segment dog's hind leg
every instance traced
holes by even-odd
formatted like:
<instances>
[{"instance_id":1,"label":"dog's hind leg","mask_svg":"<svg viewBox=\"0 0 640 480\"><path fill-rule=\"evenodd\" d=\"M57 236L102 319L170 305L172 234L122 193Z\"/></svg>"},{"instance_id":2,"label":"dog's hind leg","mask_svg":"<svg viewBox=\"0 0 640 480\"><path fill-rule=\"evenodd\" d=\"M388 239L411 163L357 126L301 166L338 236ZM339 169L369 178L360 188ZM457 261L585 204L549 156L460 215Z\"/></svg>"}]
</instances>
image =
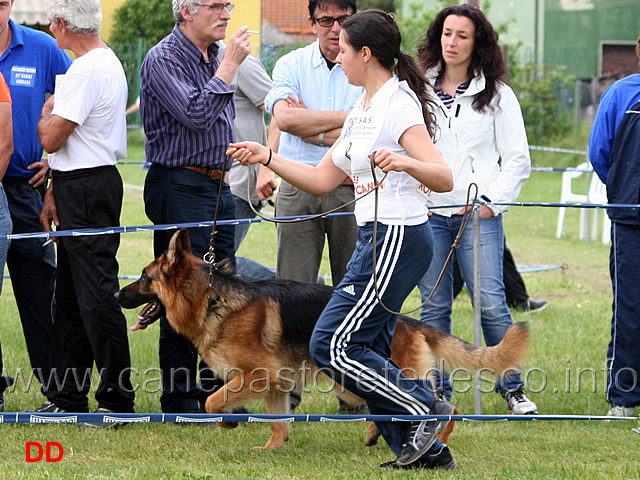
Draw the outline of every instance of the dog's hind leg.
<instances>
[{"instance_id":1,"label":"dog's hind leg","mask_svg":"<svg viewBox=\"0 0 640 480\"><path fill-rule=\"evenodd\" d=\"M273 448L281 447L289 438L290 426L288 422L284 421L285 422L271 422L272 435L264 447L253 447L253 451L262 450L267 450ZM275 389L265 397L265 405L268 414L285 414L289 413L289 405L290 399L288 393L280 392Z\"/></svg>"},{"instance_id":2,"label":"dog's hind leg","mask_svg":"<svg viewBox=\"0 0 640 480\"><path fill-rule=\"evenodd\" d=\"M365 438L365 446L371 446L376 445L381 434L374 422L370 422Z\"/></svg>"}]
</instances>

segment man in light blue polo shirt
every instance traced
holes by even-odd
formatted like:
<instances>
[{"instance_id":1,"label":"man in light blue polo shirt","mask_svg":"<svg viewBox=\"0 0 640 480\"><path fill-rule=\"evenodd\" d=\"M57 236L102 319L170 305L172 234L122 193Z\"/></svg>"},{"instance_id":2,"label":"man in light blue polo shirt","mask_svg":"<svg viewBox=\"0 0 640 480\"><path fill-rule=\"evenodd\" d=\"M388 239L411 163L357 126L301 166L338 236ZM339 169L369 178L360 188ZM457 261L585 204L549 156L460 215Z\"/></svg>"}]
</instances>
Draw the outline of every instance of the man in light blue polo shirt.
<instances>
[{"instance_id":1,"label":"man in light blue polo shirt","mask_svg":"<svg viewBox=\"0 0 640 480\"><path fill-rule=\"evenodd\" d=\"M352 0L310 0L308 22L318 38L314 43L289 53L278 60L273 71L273 86L265 100L265 107L275 118L282 132L279 153L288 158L311 165L317 165L339 135L346 116L362 92L362 88L350 85L341 67L336 61L339 50L338 41L342 23L356 11L356 2ZM312 283L317 280L326 235L328 241L333 285L338 285L346 272L346 266L353 252L358 237L354 216L338 216L291 224L278 224L278 244L277 277ZM282 180L276 203L276 216L291 216L317 214L342 205L355 198L348 176L344 184L324 196L315 197ZM352 205L342 211L354 211Z\"/></svg>"},{"instance_id":2,"label":"man in light blue polo shirt","mask_svg":"<svg viewBox=\"0 0 640 480\"><path fill-rule=\"evenodd\" d=\"M0 71L4 76L9 87L13 102L14 150L3 182L13 223L13 233L39 232L43 229L39 221L44 191L44 179L49 166L42 159L43 150L36 131L46 93L54 93L56 75L65 73L72 61L67 54L57 48L55 39L45 33L16 24L9 17L15 0L0 0ZM52 243L45 245L45 238L13 240L8 253L7 263L24 333L31 364L38 379L46 385L49 380L49 358L52 323L53 296L56 273L55 251Z\"/></svg>"}]
</instances>

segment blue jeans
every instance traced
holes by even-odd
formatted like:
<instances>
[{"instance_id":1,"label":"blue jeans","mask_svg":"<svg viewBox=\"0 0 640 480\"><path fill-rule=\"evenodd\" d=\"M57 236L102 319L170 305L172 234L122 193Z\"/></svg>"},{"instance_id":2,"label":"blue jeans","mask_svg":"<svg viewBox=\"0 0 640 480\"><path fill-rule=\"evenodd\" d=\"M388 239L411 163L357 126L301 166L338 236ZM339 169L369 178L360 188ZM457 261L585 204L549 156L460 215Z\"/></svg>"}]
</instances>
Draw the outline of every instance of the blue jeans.
<instances>
[{"instance_id":1,"label":"blue jeans","mask_svg":"<svg viewBox=\"0 0 640 480\"><path fill-rule=\"evenodd\" d=\"M9 212L6 196L1 182L0 184L0 267L3 273L7 257L7 253L10 243L7 237L12 231L12 223ZM0 348L0 396L8 385L7 381L8 380L1 376L3 367L1 345ZM0 293L2 289L2 278L0 278Z\"/></svg>"},{"instance_id":2,"label":"blue jeans","mask_svg":"<svg viewBox=\"0 0 640 480\"><path fill-rule=\"evenodd\" d=\"M513 322L507 305L503 277L504 234L501 214L492 218L480 218L480 275L481 323L486 346L497 345ZM463 216L455 215L448 217L435 214L430 217L433 239L433 258L429 269L418 284L423 302L433 289L433 288L462 222ZM451 325L453 294L453 271L451 262L447 267L441 282L428 304L423 307L420 317L421 322L431 325L451 334ZM463 234L456 254L459 262L461 274L473 302L474 296L474 274L473 229L471 221ZM519 372L504 379L497 379L496 390L500 393L516 390L522 387L523 383ZM442 385L438 389L451 397L452 387L446 375Z\"/></svg>"},{"instance_id":3,"label":"blue jeans","mask_svg":"<svg viewBox=\"0 0 640 480\"><path fill-rule=\"evenodd\" d=\"M7 253L10 245L10 241L6 236L12 233L12 229L13 227L6 196L4 188L0 181L0 269L3 273L7 258ZM0 277L0 294L2 289L3 278Z\"/></svg>"}]
</instances>

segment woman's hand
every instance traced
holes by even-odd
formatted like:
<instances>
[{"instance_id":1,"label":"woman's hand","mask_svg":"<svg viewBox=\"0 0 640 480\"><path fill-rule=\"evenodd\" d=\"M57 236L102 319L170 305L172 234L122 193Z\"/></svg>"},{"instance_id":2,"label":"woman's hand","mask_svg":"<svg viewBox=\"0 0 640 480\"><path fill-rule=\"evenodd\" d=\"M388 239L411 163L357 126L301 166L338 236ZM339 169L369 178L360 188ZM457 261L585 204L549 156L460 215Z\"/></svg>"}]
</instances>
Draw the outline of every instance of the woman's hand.
<instances>
[{"instance_id":1,"label":"woman's hand","mask_svg":"<svg viewBox=\"0 0 640 480\"><path fill-rule=\"evenodd\" d=\"M225 154L235 159L243 165L246 165L259 163L263 164L267 163L270 157L270 149L256 142L241 142L230 144Z\"/></svg>"},{"instance_id":2,"label":"woman's hand","mask_svg":"<svg viewBox=\"0 0 640 480\"><path fill-rule=\"evenodd\" d=\"M488 206L484 205L480 205L479 208L479 214L480 218L489 218L493 217L493 212ZM467 206L469 207L464 207L456 213L458 214L456 215L463 215L467 212L471 210L471 206Z\"/></svg>"},{"instance_id":3,"label":"woman's hand","mask_svg":"<svg viewBox=\"0 0 640 480\"><path fill-rule=\"evenodd\" d=\"M390 171L395 171L399 172L404 171L411 165L411 162L415 162L415 160L406 156L395 153L385 149L381 149L369 155L369 157L374 156L374 160L377 167L381 169L384 173L388 173Z\"/></svg>"}]
</instances>

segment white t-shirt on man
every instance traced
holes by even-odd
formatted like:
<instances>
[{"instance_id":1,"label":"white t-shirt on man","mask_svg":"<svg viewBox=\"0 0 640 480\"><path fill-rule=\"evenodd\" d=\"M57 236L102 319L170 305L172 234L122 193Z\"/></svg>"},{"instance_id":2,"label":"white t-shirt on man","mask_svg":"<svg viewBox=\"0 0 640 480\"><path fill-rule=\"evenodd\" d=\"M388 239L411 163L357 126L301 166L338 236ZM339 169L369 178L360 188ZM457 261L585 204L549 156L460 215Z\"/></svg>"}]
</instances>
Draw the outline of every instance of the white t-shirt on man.
<instances>
[{"instance_id":1,"label":"white t-shirt on man","mask_svg":"<svg viewBox=\"0 0 640 480\"><path fill-rule=\"evenodd\" d=\"M110 165L115 165L117 160L127 157L127 145L126 108L128 92L126 77L121 63L110 48L96 48L76 59L56 87L53 114L78 124L65 143L58 151L48 157L49 166L54 170L66 171Z\"/></svg>"}]
</instances>

